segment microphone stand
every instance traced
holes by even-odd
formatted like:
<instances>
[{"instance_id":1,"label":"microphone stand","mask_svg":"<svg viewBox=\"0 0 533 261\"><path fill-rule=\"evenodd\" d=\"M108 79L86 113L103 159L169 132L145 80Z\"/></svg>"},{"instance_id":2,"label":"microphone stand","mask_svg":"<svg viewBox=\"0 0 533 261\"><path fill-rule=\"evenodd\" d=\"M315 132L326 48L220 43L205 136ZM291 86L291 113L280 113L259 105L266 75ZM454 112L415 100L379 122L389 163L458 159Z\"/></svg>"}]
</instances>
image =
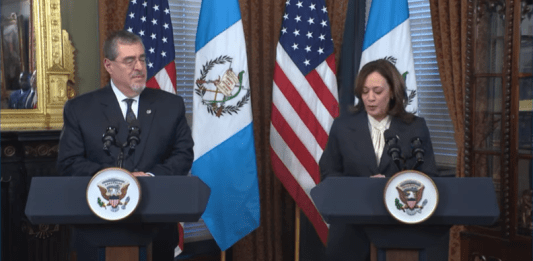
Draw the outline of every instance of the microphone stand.
<instances>
[{"instance_id":1,"label":"microphone stand","mask_svg":"<svg viewBox=\"0 0 533 261\"><path fill-rule=\"evenodd\" d=\"M419 139L421 138L414 138L411 143L412 145L412 151L413 157L416 157L416 161L413 167L412 166L412 170L414 170L419 166L424 163L424 159L423 159L425 151L424 150L422 147L422 141Z\"/></svg>"},{"instance_id":2,"label":"microphone stand","mask_svg":"<svg viewBox=\"0 0 533 261\"><path fill-rule=\"evenodd\" d=\"M120 151L118 156L117 159L117 164L119 168L123 168L123 163L124 155L123 148L125 147L120 147Z\"/></svg>"},{"instance_id":3,"label":"microphone stand","mask_svg":"<svg viewBox=\"0 0 533 261\"><path fill-rule=\"evenodd\" d=\"M116 128L112 127L108 127L103 135L102 140L104 144L103 149L107 154L111 156L109 151L109 147L113 145L120 149L119 153L117 157L117 161L116 165L120 168L123 168L124 160L124 148L130 146L129 155L131 155L136 147L140 142L140 130L136 123L129 127L129 133L127 139L125 143L121 144L116 136L117 132Z\"/></svg>"}]
</instances>

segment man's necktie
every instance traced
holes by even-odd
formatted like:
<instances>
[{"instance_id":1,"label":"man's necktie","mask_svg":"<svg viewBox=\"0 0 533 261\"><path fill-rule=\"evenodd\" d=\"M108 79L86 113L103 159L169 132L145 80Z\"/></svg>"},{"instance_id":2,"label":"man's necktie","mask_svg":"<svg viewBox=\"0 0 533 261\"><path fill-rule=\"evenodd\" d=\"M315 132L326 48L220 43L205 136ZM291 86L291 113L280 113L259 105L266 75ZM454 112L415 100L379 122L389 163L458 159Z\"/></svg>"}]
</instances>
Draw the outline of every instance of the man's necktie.
<instances>
[{"instance_id":1,"label":"man's necktie","mask_svg":"<svg viewBox=\"0 0 533 261\"><path fill-rule=\"evenodd\" d=\"M136 117L131 107L134 100L135 99L126 99L123 101L126 101L127 105L126 117L126 121L127 121L129 125L130 123L131 125L132 121L136 120Z\"/></svg>"},{"instance_id":2,"label":"man's necktie","mask_svg":"<svg viewBox=\"0 0 533 261\"><path fill-rule=\"evenodd\" d=\"M34 92L30 91L30 93L27 98L24 104L24 108L26 109L30 109L33 108L33 102Z\"/></svg>"}]
</instances>

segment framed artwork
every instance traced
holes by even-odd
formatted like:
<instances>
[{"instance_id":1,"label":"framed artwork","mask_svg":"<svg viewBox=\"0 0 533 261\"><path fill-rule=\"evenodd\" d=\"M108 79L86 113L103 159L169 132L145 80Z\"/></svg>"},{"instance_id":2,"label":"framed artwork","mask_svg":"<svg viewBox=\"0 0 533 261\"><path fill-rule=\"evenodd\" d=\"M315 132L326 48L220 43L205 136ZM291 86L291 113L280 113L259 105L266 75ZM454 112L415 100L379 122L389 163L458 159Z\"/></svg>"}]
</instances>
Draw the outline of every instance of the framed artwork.
<instances>
[{"instance_id":1,"label":"framed artwork","mask_svg":"<svg viewBox=\"0 0 533 261\"><path fill-rule=\"evenodd\" d=\"M71 85L74 81L74 49L66 31L61 29L61 0L0 0L2 17L0 21L1 53L1 92L0 129L3 131L60 130L63 124L62 114L64 103L76 95Z\"/></svg>"}]
</instances>

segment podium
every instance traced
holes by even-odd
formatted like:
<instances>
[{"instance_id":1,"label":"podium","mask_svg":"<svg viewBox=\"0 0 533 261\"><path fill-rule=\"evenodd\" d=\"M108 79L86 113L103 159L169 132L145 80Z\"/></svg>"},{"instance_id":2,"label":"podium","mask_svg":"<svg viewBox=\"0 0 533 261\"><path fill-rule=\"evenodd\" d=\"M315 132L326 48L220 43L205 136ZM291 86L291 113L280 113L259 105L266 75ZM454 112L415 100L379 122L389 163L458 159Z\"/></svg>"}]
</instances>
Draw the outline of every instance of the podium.
<instances>
[{"instance_id":1,"label":"podium","mask_svg":"<svg viewBox=\"0 0 533 261\"><path fill-rule=\"evenodd\" d=\"M364 225L369 240L378 248L377 261L383 261L400 260L392 258L386 251L398 249L418 250L417 260L448 260L449 228L453 225L477 225L484 226L494 224L500 215L493 183L491 178L432 178L439 192L439 203L432 216L422 223L411 225L400 223L388 213L384 203L384 189L388 179L355 177L328 177L311 190L311 196L317 208L327 223L332 224L351 224Z\"/></svg>"},{"instance_id":2,"label":"podium","mask_svg":"<svg viewBox=\"0 0 533 261\"><path fill-rule=\"evenodd\" d=\"M164 223L191 222L197 222L205 210L210 193L210 188L197 177L193 176L162 176L158 177L138 177L142 192L142 196L136 210L128 217L119 221L106 221L96 216L89 208L86 197L86 190L91 177L34 177L31 182L25 213L32 224L59 224L72 225L78 236L84 238L85 242L95 247L105 248L105 260L139 260L139 247L148 245L156 234L159 226ZM84 257L78 256L77 260L81 261Z\"/></svg>"}]
</instances>

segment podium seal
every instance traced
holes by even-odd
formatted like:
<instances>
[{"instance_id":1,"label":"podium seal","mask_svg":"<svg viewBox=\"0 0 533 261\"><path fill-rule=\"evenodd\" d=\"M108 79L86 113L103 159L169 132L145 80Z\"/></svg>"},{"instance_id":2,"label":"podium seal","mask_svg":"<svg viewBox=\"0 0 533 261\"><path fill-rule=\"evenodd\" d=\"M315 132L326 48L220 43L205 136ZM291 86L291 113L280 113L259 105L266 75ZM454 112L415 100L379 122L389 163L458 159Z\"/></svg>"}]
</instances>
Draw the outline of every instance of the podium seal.
<instances>
[{"instance_id":1,"label":"podium seal","mask_svg":"<svg viewBox=\"0 0 533 261\"><path fill-rule=\"evenodd\" d=\"M434 212L437 207L439 197L437 188L432 179L427 175L415 170L405 170L398 173L391 177L385 187L384 192L384 203L388 211L394 218L403 223L410 224L415 224L420 223L428 219Z\"/></svg>"},{"instance_id":2,"label":"podium seal","mask_svg":"<svg viewBox=\"0 0 533 261\"><path fill-rule=\"evenodd\" d=\"M97 216L105 220L114 221L121 220L132 214L138 206L141 196L141 191L139 181L129 171L119 168L107 168L100 171L94 175L87 186L86 195L88 205L92 212Z\"/></svg>"}]
</instances>

